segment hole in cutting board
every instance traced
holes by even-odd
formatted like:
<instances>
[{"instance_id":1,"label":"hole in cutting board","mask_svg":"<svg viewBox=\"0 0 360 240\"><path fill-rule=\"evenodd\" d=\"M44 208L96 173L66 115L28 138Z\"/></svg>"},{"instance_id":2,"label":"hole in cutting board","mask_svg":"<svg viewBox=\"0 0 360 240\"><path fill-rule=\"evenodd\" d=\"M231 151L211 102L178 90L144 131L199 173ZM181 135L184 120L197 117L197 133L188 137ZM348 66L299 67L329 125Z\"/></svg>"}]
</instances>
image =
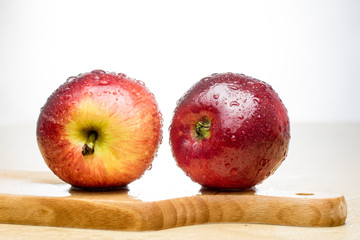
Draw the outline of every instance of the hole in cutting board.
<instances>
[{"instance_id":1,"label":"hole in cutting board","mask_svg":"<svg viewBox=\"0 0 360 240\"><path fill-rule=\"evenodd\" d=\"M305 196L311 196L315 194L313 193L296 193L296 195Z\"/></svg>"}]
</instances>

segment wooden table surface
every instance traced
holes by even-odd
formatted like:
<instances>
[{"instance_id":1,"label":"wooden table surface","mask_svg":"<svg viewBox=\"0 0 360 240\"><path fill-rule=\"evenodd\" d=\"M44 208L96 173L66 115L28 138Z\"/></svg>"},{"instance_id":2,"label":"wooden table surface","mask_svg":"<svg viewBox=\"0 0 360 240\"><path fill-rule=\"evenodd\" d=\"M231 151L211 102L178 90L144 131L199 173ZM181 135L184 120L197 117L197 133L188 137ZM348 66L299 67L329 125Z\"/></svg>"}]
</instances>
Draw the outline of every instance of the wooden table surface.
<instances>
[{"instance_id":1,"label":"wooden table surface","mask_svg":"<svg viewBox=\"0 0 360 240\"><path fill-rule=\"evenodd\" d=\"M358 173L360 169L360 123L303 123L301 124L292 124L292 138L288 157L276 173L259 186L263 189L278 191L288 191L326 193L332 193L344 195L348 206L348 217L345 225L337 227L297 227L257 224L224 223L220 224L207 224L167 229L168 230L139 232L99 230L6 224L0 224L0 239L146 239L309 239L360 239L360 178ZM168 135L165 129L163 143L151 170L147 171L143 177L129 186L129 190L133 195L146 200L159 199L163 193L165 197L176 197L194 194L200 188L197 184L193 183L177 168L171 155L167 139ZM0 126L0 170L49 171L45 165L37 148L35 136L35 124ZM177 191L183 183L191 187L185 190Z\"/></svg>"}]
</instances>

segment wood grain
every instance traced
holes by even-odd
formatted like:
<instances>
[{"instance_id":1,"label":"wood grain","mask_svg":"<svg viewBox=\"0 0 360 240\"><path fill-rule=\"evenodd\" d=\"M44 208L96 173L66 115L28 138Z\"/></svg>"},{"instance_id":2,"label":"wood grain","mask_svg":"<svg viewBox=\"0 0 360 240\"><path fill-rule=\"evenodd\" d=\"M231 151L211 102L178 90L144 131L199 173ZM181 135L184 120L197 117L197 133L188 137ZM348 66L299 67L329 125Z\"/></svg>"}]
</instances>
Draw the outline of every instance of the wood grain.
<instances>
[{"instance_id":1,"label":"wood grain","mask_svg":"<svg viewBox=\"0 0 360 240\"><path fill-rule=\"evenodd\" d=\"M154 201L143 201L130 195L128 189L92 192L73 189L55 178L49 174L32 172L17 172L1 171L0 176L0 223L55 226L101 229L145 231L143 230L157 230L204 223L227 222L257 223L302 226L338 226L344 224L347 216L347 209L345 200L343 196L299 193L285 193L257 191L235 192L223 192L202 190L197 194L192 196Z\"/></svg>"}]
</instances>

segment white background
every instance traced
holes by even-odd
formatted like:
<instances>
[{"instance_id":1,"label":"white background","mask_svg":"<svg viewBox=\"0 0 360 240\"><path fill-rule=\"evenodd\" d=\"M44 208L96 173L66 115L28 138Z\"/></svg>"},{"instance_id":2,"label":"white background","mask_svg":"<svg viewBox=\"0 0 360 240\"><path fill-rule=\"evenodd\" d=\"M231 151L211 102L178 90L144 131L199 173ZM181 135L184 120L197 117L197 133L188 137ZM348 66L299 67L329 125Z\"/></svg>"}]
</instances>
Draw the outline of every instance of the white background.
<instances>
[{"instance_id":1,"label":"white background","mask_svg":"<svg viewBox=\"0 0 360 240\"><path fill-rule=\"evenodd\" d=\"M0 0L0 124L26 122L35 124L41 107L52 92L70 76L96 69L126 73L130 77L142 80L155 95L164 117L164 131L168 127L177 101L196 81L215 72L232 72L243 73L270 83L279 94L287 107L292 122L339 122L360 121L360 1L226 1L107 1L98 1Z\"/></svg>"}]
</instances>

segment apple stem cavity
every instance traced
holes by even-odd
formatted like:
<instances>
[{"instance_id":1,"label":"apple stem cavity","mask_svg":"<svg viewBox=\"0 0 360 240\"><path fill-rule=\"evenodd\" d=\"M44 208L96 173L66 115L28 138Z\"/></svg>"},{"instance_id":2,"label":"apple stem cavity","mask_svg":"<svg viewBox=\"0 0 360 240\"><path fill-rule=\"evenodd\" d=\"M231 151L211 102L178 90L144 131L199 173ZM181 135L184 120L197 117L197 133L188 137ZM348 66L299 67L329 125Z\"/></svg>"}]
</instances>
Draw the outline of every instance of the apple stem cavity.
<instances>
[{"instance_id":1,"label":"apple stem cavity","mask_svg":"<svg viewBox=\"0 0 360 240\"><path fill-rule=\"evenodd\" d=\"M210 136L210 128L211 124L209 120L204 117L203 118L203 119L196 124L195 129L196 137L201 140L204 139L208 139Z\"/></svg>"},{"instance_id":2,"label":"apple stem cavity","mask_svg":"<svg viewBox=\"0 0 360 240\"><path fill-rule=\"evenodd\" d=\"M85 156L94 154L95 149L95 142L97 139L98 135L96 131L91 131L88 133L88 137L83 147L82 148L82 155Z\"/></svg>"}]
</instances>

